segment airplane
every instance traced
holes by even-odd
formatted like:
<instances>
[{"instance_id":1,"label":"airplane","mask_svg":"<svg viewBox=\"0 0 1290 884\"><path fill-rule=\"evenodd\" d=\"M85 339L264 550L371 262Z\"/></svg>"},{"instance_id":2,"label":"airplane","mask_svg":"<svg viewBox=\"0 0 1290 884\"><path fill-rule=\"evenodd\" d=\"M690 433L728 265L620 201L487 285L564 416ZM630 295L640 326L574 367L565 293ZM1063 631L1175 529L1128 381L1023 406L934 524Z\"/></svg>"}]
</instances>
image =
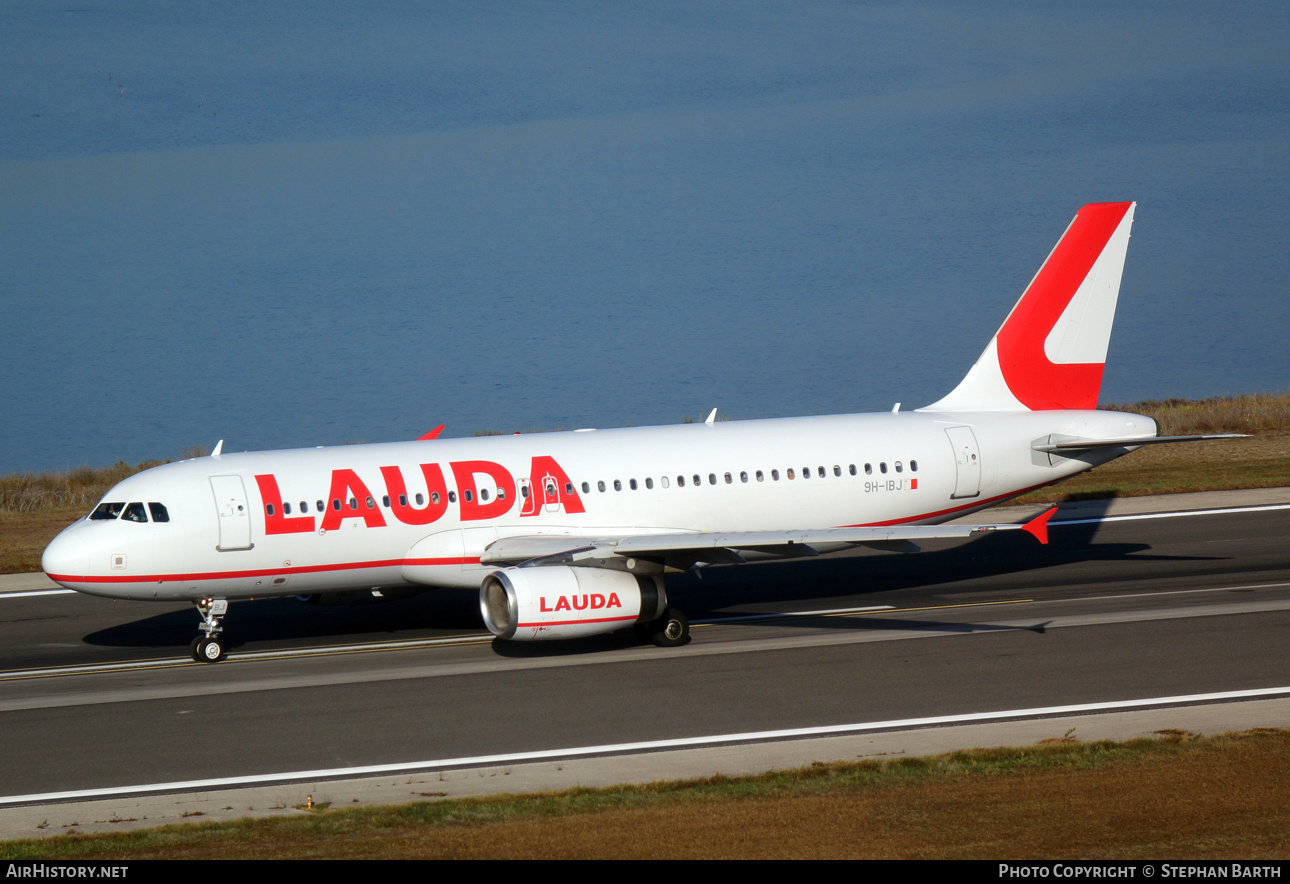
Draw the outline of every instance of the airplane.
<instances>
[{"instance_id":1,"label":"airplane","mask_svg":"<svg viewBox=\"0 0 1290 884\"><path fill-rule=\"evenodd\" d=\"M962 382L939 401L913 411L762 420L717 421L715 408L704 423L438 440L440 426L417 441L244 453L222 452L154 467L117 483L91 513L60 532L43 553L42 568L56 583L79 592L114 598L194 602L203 620L190 651L197 662L215 662L226 657L223 623L230 600L295 596L310 600L398 597L438 586L478 590L483 621L497 640L534 641L597 635L631 627L640 639L668 648L689 641L689 621L667 596L663 575L709 565L816 554L859 545L914 550L918 541L1021 529L1046 542L1050 510L1025 524L966 526L942 523L1065 479L1146 445L1227 435L1161 437L1150 417L1096 409L1135 206L1125 202L1084 205Z\"/></svg>"}]
</instances>

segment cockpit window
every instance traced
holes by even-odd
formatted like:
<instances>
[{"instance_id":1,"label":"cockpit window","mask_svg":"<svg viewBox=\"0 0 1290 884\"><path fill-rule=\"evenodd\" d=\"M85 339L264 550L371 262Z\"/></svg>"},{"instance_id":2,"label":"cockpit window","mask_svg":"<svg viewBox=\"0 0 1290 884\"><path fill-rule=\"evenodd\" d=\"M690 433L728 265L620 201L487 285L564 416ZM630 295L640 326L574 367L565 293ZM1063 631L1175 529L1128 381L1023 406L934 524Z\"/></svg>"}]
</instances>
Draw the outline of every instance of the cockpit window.
<instances>
[{"instance_id":1,"label":"cockpit window","mask_svg":"<svg viewBox=\"0 0 1290 884\"><path fill-rule=\"evenodd\" d=\"M168 512L165 506L158 502L148 502L148 508L153 522L169 522Z\"/></svg>"},{"instance_id":2,"label":"cockpit window","mask_svg":"<svg viewBox=\"0 0 1290 884\"><path fill-rule=\"evenodd\" d=\"M92 520L113 520L117 519L125 505L123 502L103 502L92 512L89 518Z\"/></svg>"},{"instance_id":3,"label":"cockpit window","mask_svg":"<svg viewBox=\"0 0 1290 884\"><path fill-rule=\"evenodd\" d=\"M121 516L122 520L145 523L148 521L143 502L132 502L127 504Z\"/></svg>"}]
</instances>

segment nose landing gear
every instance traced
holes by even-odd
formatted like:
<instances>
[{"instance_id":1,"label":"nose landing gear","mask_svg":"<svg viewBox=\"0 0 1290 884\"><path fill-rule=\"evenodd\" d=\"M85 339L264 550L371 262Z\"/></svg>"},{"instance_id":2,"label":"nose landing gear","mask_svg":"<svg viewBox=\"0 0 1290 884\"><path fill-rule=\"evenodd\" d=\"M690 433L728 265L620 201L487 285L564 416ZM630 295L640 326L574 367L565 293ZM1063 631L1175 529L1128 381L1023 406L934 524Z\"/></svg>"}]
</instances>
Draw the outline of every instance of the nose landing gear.
<instances>
[{"instance_id":1,"label":"nose landing gear","mask_svg":"<svg viewBox=\"0 0 1290 884\"><path fill-rule=\"evenodd\" d=\"M223 640L219 637L223 630L220 620L226 615L228 608L228 601L224 599L214 599L209 598L194 602L204 621L199 627L204 633L193 640L191 647L192 658L198 662L214 663L225 658L225 648Z\"/></svg>"}]
</instances>

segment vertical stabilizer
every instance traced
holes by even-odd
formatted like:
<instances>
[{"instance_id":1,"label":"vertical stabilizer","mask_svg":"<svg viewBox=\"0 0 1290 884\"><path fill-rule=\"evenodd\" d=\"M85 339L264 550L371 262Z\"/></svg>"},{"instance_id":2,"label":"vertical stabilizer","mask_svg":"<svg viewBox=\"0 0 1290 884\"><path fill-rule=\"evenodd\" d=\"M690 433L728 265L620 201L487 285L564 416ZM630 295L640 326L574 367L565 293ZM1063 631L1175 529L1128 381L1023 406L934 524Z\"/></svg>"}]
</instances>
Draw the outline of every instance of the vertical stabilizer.
<instances>
[{"instance_id":1,"label":"vertical stabilizer","mask_svg":"<svg viewBox=\"0 0 1290 884\"><path fill-rule=\"evenodd\" d=\"M1010 411L1096 408L1134 212L1135 203L1100 203L1081 208L1016 305L964 379L949 395L919 411L949 412L970 411Z\"/></svg>"}]
</instances>

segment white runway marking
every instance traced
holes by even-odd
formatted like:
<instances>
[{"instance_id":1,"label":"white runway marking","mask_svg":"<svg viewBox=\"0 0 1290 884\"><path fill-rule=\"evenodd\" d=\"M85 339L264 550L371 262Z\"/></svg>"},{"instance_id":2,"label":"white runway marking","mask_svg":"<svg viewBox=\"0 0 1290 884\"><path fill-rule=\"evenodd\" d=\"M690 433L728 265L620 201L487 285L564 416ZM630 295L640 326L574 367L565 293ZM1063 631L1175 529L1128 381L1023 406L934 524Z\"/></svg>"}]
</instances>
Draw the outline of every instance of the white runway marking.
<instances>
[{"instance_id":1,"label":"white runway marking","mask_svg":"<svg viewBox=\"0 0 1290 884\"><path fill-rule=\"evenodd\" d=\"M1050 523L1050 527L1064 525L1096 524L1106 522L1161 519L1180 517L1221 515L1286 510L1290 508L1290 504L1270 504L1268 505L1156 513L1118 515L1079 519L1062 519L1056 518Z\"/></svg>"},{"instance_id":2,"label":"white runway marking","mask_svg":"<svg viewBox=\"0 0 1290 884\"><path fill-rule=\"evenodd\" d=\"M75 595L77 591L68 589L51 589L47 590L38 590L0 593L0 599L9 599L48 595L67 594Z\"/></svg>"},{"instance_id":3,"label":"white runway marking","mask_svg":"<svg viewBox=\"0 0 1290 884\"><path fill-rule=\"evenodd\" d=\"M882 611L895 610L893 605L876 605L863 607L784 612L726 616L694 621L694 625L709 624L722 624L742 622L750 622L791 618L803 618L877 612Z\"/></svg>"},{"instance_id":4,"label":"white runway marking","mask_svg":"<svg viewBox=\"0 0 1290 884\"><path fill-rule=\"evenodd\" d=\"M425 761L194 780L0 797L0 806L100 798L166 792L197 791L295 781L346 778L457 768L464 768L645 751L685 749L724 744L843 735L872 731L909 729L951 724L964 724L1096 712L1119 711L1159 706L1184 705L1290 695L1290 687L1269 688L987 712L684 738L432 760Z\"/></svg>"}]
</instances>

